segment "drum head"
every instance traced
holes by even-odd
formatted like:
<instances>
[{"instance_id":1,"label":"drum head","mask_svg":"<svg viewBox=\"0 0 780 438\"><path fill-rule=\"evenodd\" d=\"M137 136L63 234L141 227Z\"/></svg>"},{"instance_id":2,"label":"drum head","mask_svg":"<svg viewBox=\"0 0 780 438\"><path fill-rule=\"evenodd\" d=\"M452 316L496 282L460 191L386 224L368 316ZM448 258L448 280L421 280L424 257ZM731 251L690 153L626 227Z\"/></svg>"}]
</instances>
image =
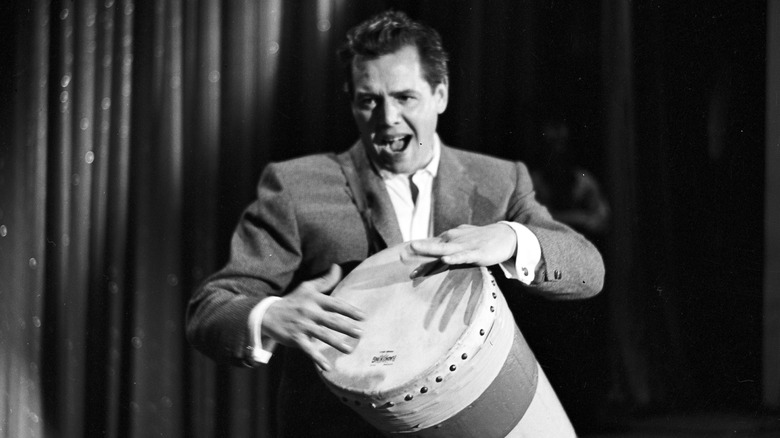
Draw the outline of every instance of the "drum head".
<instances>
[{"instance_id":1,"label":"drum head","mask_svg":"<svg viewBox=\"0 0 780 438\"><path fill-rule=\"evenodd\" d=\"M403 389L403 385L437 367L440 359L446 357L448 351L458 347L458 341L471 322L482 299L485 277L484 268L454 268L414 280L410 279L411 272L427 260L413 255L407 243L379 252L362 263L343 279L331 295L345 300L362 309L368 316L362 324L364 333L353 352L347 355L323 344L322 351L332 364L331 370L323 373L323 378L338 387L357 394L376 395L387 395Z\"/></svg>"}]
</instances>

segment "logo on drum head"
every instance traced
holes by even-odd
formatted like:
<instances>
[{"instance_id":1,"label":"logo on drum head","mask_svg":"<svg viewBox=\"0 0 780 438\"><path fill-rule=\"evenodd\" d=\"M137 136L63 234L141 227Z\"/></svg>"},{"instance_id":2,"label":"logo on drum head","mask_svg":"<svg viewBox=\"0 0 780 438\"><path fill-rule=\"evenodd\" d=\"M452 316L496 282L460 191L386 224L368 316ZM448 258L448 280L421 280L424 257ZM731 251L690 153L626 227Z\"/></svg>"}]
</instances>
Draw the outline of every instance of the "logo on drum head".
<instances>
[{"instance_id":1,"label":"logo on drum head","mask_svg":"<svg viewBox=\"0 0 780 438\"><path fill-rule=\"evenodd\" d=\"M379 355L372 357L371 364L372 366L377 365L392 365L394 362L397 356L391 349L386 351L380 351Z\"/></svg>"}]
</instances>

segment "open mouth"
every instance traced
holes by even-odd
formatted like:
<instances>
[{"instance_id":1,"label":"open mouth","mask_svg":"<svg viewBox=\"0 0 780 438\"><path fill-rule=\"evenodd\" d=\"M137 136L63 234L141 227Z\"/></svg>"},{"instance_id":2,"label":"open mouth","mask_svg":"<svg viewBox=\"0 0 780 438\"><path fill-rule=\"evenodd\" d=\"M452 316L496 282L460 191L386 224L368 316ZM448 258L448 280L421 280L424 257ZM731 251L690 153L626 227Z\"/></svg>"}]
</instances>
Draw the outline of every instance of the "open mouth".
<instances>
[{"instance_id":1,"label":"open mouth","mask_svg":"<svg viewBox=\"0 0 780 438\"><path fill-rule=\"evenodd\" d=\"M408 146L412 138L412 135L397 135L395 136L379 136L374 139L374 144L382 148L385 148L392 152L403 152Z\"/></svg>"}]
</instances>

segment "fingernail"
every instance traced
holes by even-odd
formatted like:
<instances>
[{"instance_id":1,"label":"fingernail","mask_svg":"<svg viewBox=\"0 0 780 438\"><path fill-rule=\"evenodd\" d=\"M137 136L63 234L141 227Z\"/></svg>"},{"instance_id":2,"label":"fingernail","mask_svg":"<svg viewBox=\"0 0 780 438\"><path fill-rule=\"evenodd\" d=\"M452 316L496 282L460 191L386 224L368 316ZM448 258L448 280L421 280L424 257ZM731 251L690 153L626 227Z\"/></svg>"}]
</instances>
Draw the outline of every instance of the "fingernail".
<instances>
[{"instance_id":1,"label":"fingernail","mask_svg":"<svg viewBox=\"0 0 780 438\"><path fill-rule=\"evenodd\" d=\"M414 269L410 274L410 279L415 279L419 272L419 269Z\"/></svg>"}]
</instances>

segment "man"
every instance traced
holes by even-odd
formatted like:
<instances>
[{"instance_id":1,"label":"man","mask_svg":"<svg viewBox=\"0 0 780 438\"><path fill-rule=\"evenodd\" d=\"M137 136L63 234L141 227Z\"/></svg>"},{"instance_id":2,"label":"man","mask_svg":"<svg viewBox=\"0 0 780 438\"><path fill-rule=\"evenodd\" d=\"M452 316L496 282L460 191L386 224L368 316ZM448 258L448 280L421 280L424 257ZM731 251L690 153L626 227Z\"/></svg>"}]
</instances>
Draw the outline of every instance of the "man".
<instances>
[{"instance_id":1,"label":"man","mask_svg":"<svg viewBox=\"0 0 780 438\"><path fill-rule=\"evenodd\" d=\"M341 53L345 63L352 110L362 138L345 153L316 155L268 165L258 183L257 200L247 208L233 236L230 261L195 292L188 310L187 334L191 344L213 358L256 367L269 361L278 342L286 347L278 401L280 434L286 436L380 436L372 428L330 394L319 380L314 365L327 370L330 363L314 348L314 340L322 341L347 354L351 349L346 339L361 337L362 310L327 294L342 278L342 266L354 265L380 249L411 239L414 252L438 258L445 264L501 265L506 274L531 291L560 299L592 296L601 289L604 271L599 252L581 236L553 219L536 201L526 166L443 146L436 132L437 120L448 104L447 57L437 33L398 12L385 12L352 29Z\"/></svg>"}]
</instances>

